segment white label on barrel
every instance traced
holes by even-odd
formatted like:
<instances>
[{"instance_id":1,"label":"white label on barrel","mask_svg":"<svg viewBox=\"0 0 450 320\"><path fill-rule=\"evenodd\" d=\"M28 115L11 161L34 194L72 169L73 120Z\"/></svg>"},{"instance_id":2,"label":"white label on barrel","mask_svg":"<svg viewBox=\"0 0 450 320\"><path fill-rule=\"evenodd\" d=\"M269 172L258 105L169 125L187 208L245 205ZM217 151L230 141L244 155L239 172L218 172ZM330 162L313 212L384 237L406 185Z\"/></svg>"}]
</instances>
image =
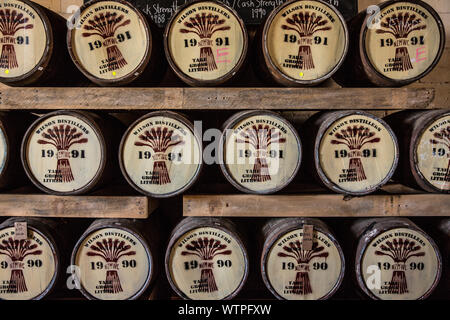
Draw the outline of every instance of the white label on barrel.
<instances>
[{"instance_id":1,"label":"white label on barrel","mask_svg":"<svg viewBox=\"0 0 450 320\"><path fill-rule=\"evenodd\" d=\"M438 119L431 124L424 130L422 135L418 139L416 153L417 165L420 172L425 179L433 186L441 190L450 190L450 115L447 115Z\"/></svg>"},{"instance_id":2,"label":"white label on barrel","mask_svg":"<svg viewBox=\"0 0 450 320\"><path fill-rule=\"evenodd\" d=\"M35 298L44 292L50 285L55 275L56 267L55 254L47 240L40 234L29 228L28 231L28 238L23 240L15 240L15 227L8 227L0 231L0 299L13 300L27 300Z\"/></svg>"},{"instance_id":3,"label":"white label on barrel","mask_svg":"<svg viewBox=\"0 0 450 320\"><path fill-rule=\"evenodd\" d=\"M313 244L311 250L304 250L302 242L303 238L303 229L297 229L283 235L274 242L266 258L266 267L267 277L272 288L282 297L286 299L297 300L313 300L322 298L331 292L335 287L341 276L342 264L341 257L335 243L326 234L314 229L313 240Z\"/></svg>"},{"instance_id":4,"label":"white label on barrel","mask_svg":"<svg viewBox=\"0 0 450 320\"><path fill-rule=\"evenodd\" d=\"M0 42L1 46L0 69L0 77L7 78L19 77L31 71L42 59L48 41L42 20L36 11L30 6L22 1L9 0L5 0L0 3Z\"/></svg>"},{"instance_id":5,"label":"white label on barrel","mask_svg":"<svg viewBox=\"0 0 450 320\"><path fill-rule=\"evenodd\" d=\"M398 80L404 80L413 78L419 76L429 68L434 61L439 51L440 45L440 32L436 21L429 11L420 5L415 3L405 2L397 2L384 8L371 19L364 39L366 52L370 62L377 71L386 77Z\"/></svg>"},{"instance_id":6,"label":"white label on barrel","mask_svg":"<svg viewBox=\"0 0 450 320\"><path fill-rule=\"evenodd\" d=\"M397 228L384 232L375 237L368 245L362 257L361 270L365 284L376 297L386 300L414 300L420 298L431 289L436 279L438 271L438 259L435 250L427 238L422 234L416 231L406 228ZM375 273L373 270L379 270Z\"/></svg>"},{"instance_id":7,"label":"white label on barrel","mask_svg":"<svg viewBox=\"0 0 450 320\"><path fill-rule=\"evenodd\" d=\"M377 187L388 176L394 165L397 154L395 143L391 134L379 121L370 117L362 115L350 115L342 118L334 122L324 133L319 146L319 159L321 168L329 180L345 191L354 192L363 192Z\"/></svg>"},{"instance_id":8,"label":"white label on barrel","mask_svg":"<svg viewBox=\"0 0 450 320\"><path fill-rule=\"evenodd\" d=\"M342 58L345 50L345 30L342 22L332 8L326 4L315 1L296 1L282 8L273 19L268 30L267 39L267 46L270 59L277 69L285 75L296 80L315 80L324 77L333 70Z\"/></svg>"},{"instance_id":9,"label":"white label on barrel","mask_svg":"<svg viewBox=\"0 0 450 320\"><path fill-rule=\"evenodd\" d=\"M90 124L77 117L68 115L58 115L45 119L35 126L33 131L30 135L26 144L26 157L28 166L35 179L42 185L52 190L59 192L69 192L78 190L84 187L92 181L98 172L101 166L102 152L100 145L100 140L96 132Z\"/></svg>"},{"instance_id":10,"label":"white label on barrel","mask_svg":"<svg viewBox=\"0 0 450 320\"><path fill-rule=\"evenodd\" d=\"M244 253L236 239L230 234L220 229L211 227L204 227L191 230L182 235L174 244L170 252L169 265L170 276L176 287L190 299L201 300L219 300L227 297L235 292L239 287L244 278L245 274L246 262L244 257Z\"/></svg>"},{"instance_id":11,"label":"white label on barrel","mask_svg":"<svg viewBox=\"0 0 450 320\"><path fill-rule=\"evenodd\" d=\"M130 131L124 142L122 154L124 167L128 176L136 186L146 192L159 195L170 194L178 191L190 183L195 177L198 172L202 156L202 152L199 144L194 135L193 130L180 121L174 118L159 116L155 116L143 120L133 127Z\"/></svg>"},{"instance_id":12,"label":"white label on barrel","mask_svg":"<svg viewBox=\"0 0 450 320\"><path fill-rule=\"evenodd\" d=\"M256 115L254 116L246 117L234 124L226 138L224 149L224 160L228 173L232 178L236 182L243 187L253 191L265 191L273 189L281 185L285 185L293 176L297 167L301 152L296 133L292 131L285 121L279 118L269 115Z\"/></svg>"},{"instance_id":13,"label":"white label on barrel","mask_svg":"<svg viewBox=\"0 0 450 320\"><path fill-rule=\"evenodd\" d=\"M168 48L171 56L174 62L183 73L192 78L199 80L214 80L222 77L228 74L236 65L240 60L243 54L244 44L244 33L237 17L232 12L222 5L207 1L195 3L182 10L173 21L168 34Z\"/></svg>"},{"instance_id":14,"label":"white label on barrel","mask_svg":"<svg viewBox=\"0 0 450 320\"><path fill-rule=\"evenodd\" d=\"M142 290L145 285L150 274L150 262L147 250L138 238L128 231L116 228L103 228L88 235L80 245L76 254L75 263L80 269L80 284L88 293L97 299L104 300L125 300L131 298Z\"/></svg>"},{"instance_id":15,"label":"white label on barrel","mask_svg":"<svg viewBox=\"0 0 450 320\"><path fill-rule=\"evenodd\" d=\"M146 57L150 45L147 27L138 15L134 9L124 3L113 1L100 1L93 4L84 9L81 13L79 22L82 27L72 29L72 47L79 64L89 73L97 78L110 80L128 76L134 73Z\"/></svg>"},{"instance_id":16,"label":"white label on barrel","mask_svg":"<svg viewBox=\"0 0 450 320\"><path fill-rule=\"evenodd\" d=\"M4 169L5 169L5 165L7 160L8 154L8 146L4 130L2 126L0 124L0 175L2 174Z\"/></svg>"}]
</instances>

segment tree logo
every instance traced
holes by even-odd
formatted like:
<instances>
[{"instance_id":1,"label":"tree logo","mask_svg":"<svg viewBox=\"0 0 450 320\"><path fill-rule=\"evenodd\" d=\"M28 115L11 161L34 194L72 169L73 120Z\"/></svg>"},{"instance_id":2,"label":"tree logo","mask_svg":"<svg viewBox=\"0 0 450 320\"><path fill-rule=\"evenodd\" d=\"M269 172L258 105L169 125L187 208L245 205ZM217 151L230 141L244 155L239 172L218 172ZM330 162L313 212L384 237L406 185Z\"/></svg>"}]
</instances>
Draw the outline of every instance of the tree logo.
<instances>
[{"instance_id":1,"label":"tree logo","mask_svg":"<svg viewBox=\"0 0 450 320\"><path fill-rule=\"evenodd\" d=\"M310 45L312 44L312 37L316 32L332 30L330 26L327 26L329 20L323 19L320 15L318 16L314 13L310 14L307 10L307 12L294 13L291 17L286 18L286 25L280 26L284 30L288 30L296 32L301 37L298 41L299 47L297 62L300 69L305 70L314 69L315 67Z\"/></svg>"},{"instance_id":2,"label":"tree logo","mask_svg":"<svg viewBox=\"0 0 450 320\"><path fill-rule=\"evenodd\" d=\"M200 39L198 44L200 48L200 59L202 62L206 61L207 65L208 71L212 71L217 69L217 67L213 53L212 48L213 42L211 38L215 32L230 30L230 26L224 25L225 19L219 20L219 15L207 14L203 11L202 15L198 14L195 15L195 18L191 17L190 16L189 21L185 21L184 26L188 29L179 29L182 34L193 33L197 35Z\"/></svg>"},{"instance_id":3,"label":"tree logo","mask_svg":"<svg viewBox=\"0 0 450 320\"><path fill-rule=\"evenodd\" d=\"M283 246L284 251L278 253L278 257L288 258L292 258L297 262L296 271L297 271L295 280L293 283L293 294L300 295L305 295L313 293L310 282L309 275L309 265L310 261L316 258L327 258L329 255L329 253L325 251L323 246L319 246L318 242L313 242L312 249L310 250L303 250L302 245L298 239L297 241L293 242L289 242L288 246Z\"/></svg>"},{"instance_id":4,"label":"tree logo","mask_svg":"<svg viewBox=\"0 0 450 320\"><path fill-rule=\"evenodd\" d=\"M210 239L206 237L202 238L199 237L196 241L195 239L185 246L186 251L182 251L180 255L185 256L192 255L196 256L202 260L199 265L200 265L201 273L200 282L198 291L208 293L213 292L218 290L213 271L214 265L213 258L220 255L231 255L232 251L230 250L224 250L227 248L227 244L222 244L220 240Z\"/></svg>"},{"instance_id":5,"label":"tree logo","mask_svg":"<svg viewBox=\"0 0 450 320\"><path fill-rule=\"evenodd\" d=\"M184 144L182 137L178 135L173 135L174 131L167 128L158 127L150 130L146 130L143 135L139 135L139 141L135 141L135 146L146 146L150 148L154 151L153 158L154 159L153 170L151 179L151 183L161 185L171 183L165 160L168 160L167 151L172 147Z\"/></svg>"},{"instance_id":6,"label":"tree logo","mask_svg":"<svg viewBox=\"0 0 450 320\"><path fill-rule=\"evenodd\" d=\"M347 146L350 150L349 156L350 156L347 178L348 181L362 181L367 179L361 159L362 155L362 151L361 150L364 145L371 143L377 143L381 140L379 137L375 137L375 133L368 128L363 126L357 127L356 125L352 127L349 126L334 135L337 140L331 140L331 144L343 144Z\"/></svg>"},{"instance_id":7,"label":"tree logo","mask_svg":"<svg viewBox=\"0 0 450 320\"><path fill-rule=\"evenodd\" d=\"M31 240L14 240L11 236L10 238L2 240L0 247L0 254L3 254L7 256L11 259L11 276L8 285L7 289L7 293L19 293L28 291L26 284L25 278L23 273L24 265L23 259L30 255L42 255L42 250L36 250L38 246L37 244L31 244Z\"/></svg>"},{"instance_id":8,"label":"tree logo","mask_svg":"<svg viewBox=\"0 0 450 320\"><path fill-rule=\"evenodd\" d=\"M108 238L101 241L97 241L95 245L91 245L90 248L93 251L88 251L87 255L92 257L95 256L101 257L106 263L106 270L105 292L115 294L123 291L118 273L119 265L118 263L119 259L125 256L132 256L136 255L136 251L129 251L131 248L131 246L125 244L125 241L117 239Z\"/></svg>"},{"instance_id":9,"label":"tree logo","mask_svg":"<svg viewBox=\"0 0 450 320\"><path fill-rule=\"evenodd\" d=\"M82 138L83 133L78 131L75 127L61 125L58 127L54 125L53 129L49 128L46 132L42 133L42 137L46 140L40 139L36 142L39 144L49 144L54 146L57 151L57 164L55 180L61 182L69 182L74 181L74 179L69 160L70 156L69 148L76 144L83 144L88 142L88 138Z\"/></svg>"}]
</instances>

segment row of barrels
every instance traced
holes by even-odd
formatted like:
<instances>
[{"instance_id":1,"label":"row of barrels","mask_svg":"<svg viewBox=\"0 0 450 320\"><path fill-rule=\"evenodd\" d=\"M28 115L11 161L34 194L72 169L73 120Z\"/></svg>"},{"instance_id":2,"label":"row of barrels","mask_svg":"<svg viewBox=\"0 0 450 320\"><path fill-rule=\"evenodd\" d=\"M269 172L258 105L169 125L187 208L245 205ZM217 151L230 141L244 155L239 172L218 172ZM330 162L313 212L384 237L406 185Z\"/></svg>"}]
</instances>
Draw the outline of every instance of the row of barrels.
<instances>
[{"instance_id":1,"label":"row of barrels","mask_svg":"<svg viewBox=\"0 0 450 320\"><path fill-rule=\"evenodd\" d=\"M68 21L35 3L27 0L5 0L0 9L2 52L0 62L0 82L12 85L52 84L76 83L80 77L73 64L89 79L98 85L109 86L131 84L153 84L161 81L167 61L177 76L191 86L213 86L230 82L242 73L244 65L251 60L256 73L269 83L290 86L315 85L333 76L341 85L353 85L401 86L419 79L428 74L439 61L445 46L445 35L443 23L432 7L420 0L388 1L379 5L377 11L364 10L350 21L346 22L338 10L327 2L318 0L294 0L283 3L271 12L250 43L244 22L233 9L222 2L211 0L189 1L174 13L162 34L149 18L128 2L121 0L92 0L82 5L79 11ZM248 58L251 51L255 58Z\"/></svg>"},{"instance_id":2,"label":"row of barrels","mask_svg":"<svg viewBox=\"0 0 450 320\"><path fill-rule=\"evenodd\" d=\"M433 229L442 246L444 261L436 243L430 236L410 220L402 218L357 219L350 227L351 245L346 250L351 262L345 261L344 250L329 227L321 220L309 218L286 218L270 220L260 229L258 252L260 256L257 269L267 289L278 299L305 300L328 299L341 287L346 269L350 269L360 293L367 297L386 300L425 299L437 288L442 275L443 286L450 278L449 258L450 220L444 219ZM168 281L175 292L184 299L231 299L241 291L250 272L249 238L239 226L230 220L219 218L185 218L174 228L166 249L164 261L160 257L161 243L145 222L106 219L94 221L78 240L71 254L68 279L63 279L69 289L80 289L84 296L90 299L115 300L139 298L155 280L164 265ZM40 299L50 293L66 269L61 257L62 249L54 221L35 218L11 218L0 224L0 299Z\"/></svg>"},{"instance_id":3,"label":"row of barrels","mask_svg":"<svg viewBox=\"0 0 450 320\"><path fill-rule=\"evenodd\" d=\"M128 183L139 192L152 197L169 197L182 193L195 183L202 170L203 162L210 164L218 163L226 179L239 190L247 193L266 194L280 191L296 178L301 164L306 170L297 176L313 176L322 185L335 192L352 195L364 195L375 191L392 178L406 185L430 192L450 193L450 114L449 110L405 111L391 114L384 120L364 111L330 111L316 113L297 129L279 113L255 110L236 113L225 122L215 141L203 147L202 141L212 141L207 129L204 134L184 115L168 111L151 112L138 119L125 130L125 126L116 118L107 114L67 111L55 111L39 117L29 126L31 116L21 113L5 113L0 116L0 141L1 149L0 186L6 188L15 186L26 178L21 167L21 162L29 178L38 188L47 193L61 195L82 194L111 182L120 168Z\"/></svg>"}]
</instances>

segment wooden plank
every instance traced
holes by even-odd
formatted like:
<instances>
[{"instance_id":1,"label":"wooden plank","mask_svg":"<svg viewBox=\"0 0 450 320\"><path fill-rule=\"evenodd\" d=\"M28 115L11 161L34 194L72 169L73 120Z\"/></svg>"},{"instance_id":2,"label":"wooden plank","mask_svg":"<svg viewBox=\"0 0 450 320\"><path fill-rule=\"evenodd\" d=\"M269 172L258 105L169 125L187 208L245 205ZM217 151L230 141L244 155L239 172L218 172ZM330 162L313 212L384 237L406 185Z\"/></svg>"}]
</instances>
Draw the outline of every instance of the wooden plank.
<instances>
[{"instance_id":1,"label":"wooden plank","mask_svg":"<svg viewBox=\"0 0 450 320\"><path fill-rule=\"evenodd\" d=\"M64 109L134 110L181 109L228 109L232 110L251 109L308 109L312 110L333 109L427 109L434 99L434 88L413 89L409 88L99 88L95 87L59 88L20 88L0 87L0 110L16 109L25 110L36 109L41 110Z\"/></svg>"},{"instance_id":2,"label":"wooden plank","mask_svg":"<svg viewBox=\"0 0 450 320\"><path fill-rule=\"evenodd\" d=\"M326 194L322 195L194 195L184 195L183 200L183 216L216 216L239 217L297 217L301 216L310 217L360 217L393 216L450 216L450 212L447 208L450 204L450 199L449 195L428 194L382 195L372 195L351 198L336 194Z\"/></svg>"},{"instance_id":3,"label":"wooden plank","mask_svg":"<svg viewBox=\"0 0 450 320\"><path fill-rule=\"evenodd\" d=\"M126 218L145 219L157 206L157 201L143 196L58 196L39 194L0 194L0 216L22 216L45 217L84 218Z\"/></svg>"}]
</instances>

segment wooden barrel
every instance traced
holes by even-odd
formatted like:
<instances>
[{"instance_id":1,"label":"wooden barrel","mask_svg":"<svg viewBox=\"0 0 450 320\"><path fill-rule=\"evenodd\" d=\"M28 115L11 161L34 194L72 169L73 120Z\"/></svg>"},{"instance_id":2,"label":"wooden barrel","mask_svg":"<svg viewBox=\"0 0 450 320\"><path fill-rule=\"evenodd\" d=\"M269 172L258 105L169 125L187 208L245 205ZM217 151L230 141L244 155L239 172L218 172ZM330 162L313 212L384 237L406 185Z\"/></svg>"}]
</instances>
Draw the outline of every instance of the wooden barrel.
<instances>
[{"instance_id":1,"label":"wooden barrel","mask_svg":"<svg viewBox=\"0 0 450 320\"><path fill-rule=\"evenodd\" d=\"M235 76L243 65L247 54L248 40L247 32L243 21L231 7L220 1L209 0L191 1L180 7L167 24L164 35L164 46L167 59L171 67L181 80L192 86L213 86L227 82Z\"/></svg>"},{"instance_id":2,"label":"wooden barrel","mask_svg":"<svg viewBox=\"0 0 450 320\"><path fill-rule=\"evenodd\" d=\"M0 224L0 300L22 300L41 299L46 296L52 291L54 287L60 272L60 263L59 254L56 242L52 236L52 223L46 219L28 218L11 218Z\"/></svg>"},{"instance_id":3,"label":"wooden barrel","mask_svg":"<svg viewBox=\"0 0 450 320\"><path fill-rule=\"evenodd\" d=\"M47 193L59 195L72 195L85 193L111 180L117 167L117 157L116 152L122 130L121 124L104 114L100 116L93 113L69 111L54 111L39 118L30 126L23 140L21 151L22 163L26 173L30 179L38 188Z\"/></svg>"},{"instance_id":4,"label":"wooden barrel","mask_svg":"<svg viewBox=\"0 0 450 320\"><path fill-rule=\"evenodd\" d=\"M442 273L442 278L440 282L440 286L439 290L443 298L448 298L450 293L450 219L446 218L438 222L436 227L437 235L436 241L440 244L440 249L442 253L443 261L443 265L444 269Z\"/></svg>"},{"instance_id":5,"label":"wooden barrel","mask_svg":"<svg viewBox=\"0 0 450 320\"><path fill-rule=\"evenodd\" d=\"M399 167L394 178L405 184L415 188L419 187L429 192L433 192L450 193L450 110L431 110L429 111L408 111L396 113L387 117L386 120L389 123L399 139L400 151L400 162Z\"/></svg>"},{"instance_id":6,"label":"wooden barrel","mask_svg":"<svg viewBox=\"0 0 450 320\"><path fill-rule=\"evenodd\" d=\"M153 234L141 222L122 219L100 219L93 222L80 238L72 251L71 264L78 266L80 273L80 279L81 291L86 298L94 300L118 300L137 299L142 295L156 277L157 273L157 253Z\"/></svg>"},{"instance_id":7,"label":"wooden barrel","mask_svg":"<svg viewBox=\"0 0 450 320\"><path fill-rule=\"evenodd\" d=\"M179 296L185 299L202 300L215 300L230 299L236 296L246 281L248 273L248 257L243 240L235 225L230 220L218 218L208 218L190 217L182 220L174 229L171 235L165 257L165 265L167 277L172 288Z\"/></svg>"},{"instance_id":8,"label":"wooden barrel","mask_svg":"<svg viewBox=\"0 0 450 320\"><path fill-rule=\"evenodd\" d=\"M430 295L436 287L440 279L442 267L441 255L433 239L410 220L403 218L381 218L377 219L366 219L356 222L350 229L357 239L355 266L356 279L361 291L372 299L391 300L409 300L424 299Z\"/></svg>"},{"instance_id":9,"label":"wooden barrel","mask_svg":"<svg viewBox=\"0 0 450 320\"><path fill-rule=\"evenodd\" d=\"M270 81L286 86L296 86L315 85L329 78L342 64L347 53L348 43L348 33L346 24L344 19L337 9L325 1L313 0L293 0L282 4L273 10L267 18L256 39L259 58L259 63L255 65L257 73Z\"/></svg>"},{"instance_id":10,"label":"wooden barrel","mask_svg":"<svg viewBox=\"0 0 450 320\"><path fill-rule=\"evenodd\" d=\"M424 2L417 0L393 1L379 3L376 13L368 9L361 12L349 22L349 30L351 42L348 56L341 69L336 75L335 79L343 85L365 85L371 83L378 86L402 86L422 78L436 66L445 48L445 35L444 26L439 16L431 6Z\"/></svg>"},{"instance_id":11,"label":"wooden barrel","mask_svg":"<svg viewBox=\"0 0 450 320\"><path fill-rule=\"evenodd\" d=\"M182 115L168 111L157 111L149 113L135 121L128 129L124 135L119 149L120 165L123 174L132 187L144 194L155 197L169 197L181 193L186 190L196 181L202 166L202 144L201 139L195 131L192 123Z\"/></svg>"},{"instance_id":12,"label":"wooden barrel","mask_svg":"<svg viewBox=\"0 0 450 320\"><path fill-rule=\"evenodd\" d=\"M280 190L289 184L295 176L301 163L302 149L300 139L294 127L285 119L276 113L269 111L250 110L237 113L226 121L219 146L219 161L222 172L230 183L242 192L263 194L272 193Z\"/></svg>"},{"instance_id":13,"label":"wooden barrel","mask_svg":"<svg viewBox=\"0 0 450 320\"><path fill-rule=\"evenodd\" d=\"M311 118L305 130L308 134L308 153L310 166L317 180L326 187L336 192L353 195L363 195L373 192L387 182L392 176L396 168L398 160L398 145L397 140L392 130L387 123L371 114L363 111L352 111L335 111L321 113Z\"/></svg>"},{"instance_id":14,"label":"wooden barrel","mask_svg":"<svg viewBox=\"0 0 450 320\"><path fill-rule=\"evenodd\" d=\"M1 34L0 41L2 51L0 59L0 82L14 86L45 84L67 83L71 80L79 80L80 76L70 60L64 42L67 27L65 19L53 12L33 2L26 0L4 0L0 5L0 30Z\"/></svg>"},{"instance_id":15,"label":"wooden barrel","mask_svg":"<svg viewBox=\"0 0 450 320\"><path fill-rule=\"evenodd\" d=\"M286 218L269 220L262 229L263 246L260 264L263 281L272 294L279 299L298 300L320 300L330 298L339 288L343 279L345 268L345 260L341 247L327 226L321 220L308 218ZM304 242L304 238L309 239ZM309 246L306 241L310 241Z\"/></svg>"},{"instance_id":16,"label":"wooden barrel","mask_svg":"<svg viewBox=\"0 0 450 320\"><path fill-rule=\"evenodd\" d=\"M0 189L10 189L26 183L27 179L22 166L20 158L20 145L25 132L31 123L33 117L28 114L9 112L1 112L0 115Z\"/></svg>"},{"instance_id":17,"label":"wooden barrel","mask_svg":"<svg viewBox=\"0 0 450 320\"><path fill-rule=\"evenodd\" d=\"M79 19L74 19L72 23L80 27L67 31L67 45L73 61L80 71L88 78L95 83L104 86L124 85L134 81L140 83L154 83L160 80L165 64L160 43L162 37L158 30L144 14L127 1L119 0L92 0L81 6Z\"/></svg>"}]
</instances>

